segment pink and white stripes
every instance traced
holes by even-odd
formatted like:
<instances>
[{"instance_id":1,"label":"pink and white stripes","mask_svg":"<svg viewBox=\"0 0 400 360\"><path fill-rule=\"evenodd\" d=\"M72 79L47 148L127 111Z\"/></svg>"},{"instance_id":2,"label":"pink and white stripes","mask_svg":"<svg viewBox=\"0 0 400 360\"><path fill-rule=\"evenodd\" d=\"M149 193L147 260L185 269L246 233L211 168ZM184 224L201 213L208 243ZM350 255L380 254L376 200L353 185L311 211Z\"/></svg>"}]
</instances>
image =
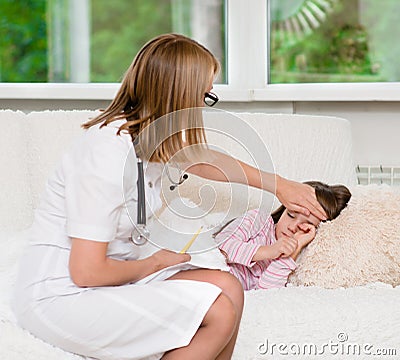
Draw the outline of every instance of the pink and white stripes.
<instances>
[{"instance_id":1,"label":"pink and white stripes","mask_svg":"<svg viewBox=\"0 0 400 360\"><path fill-rule=\"evenodd\" d=\"M260 246L267 245L271 245L276 242L275 231L275 225L269 213L259 209L255 209L247 212L242 216L234 220L217 235L215 239L219 244L219 248L226 254L231 273L237 277L242 284L245 290L279 288L285 286L289 275L297 266L294 260L291 257L274 259L268 259L256 262L252 261L253 257Z\"/></svg>"}]
</instances>

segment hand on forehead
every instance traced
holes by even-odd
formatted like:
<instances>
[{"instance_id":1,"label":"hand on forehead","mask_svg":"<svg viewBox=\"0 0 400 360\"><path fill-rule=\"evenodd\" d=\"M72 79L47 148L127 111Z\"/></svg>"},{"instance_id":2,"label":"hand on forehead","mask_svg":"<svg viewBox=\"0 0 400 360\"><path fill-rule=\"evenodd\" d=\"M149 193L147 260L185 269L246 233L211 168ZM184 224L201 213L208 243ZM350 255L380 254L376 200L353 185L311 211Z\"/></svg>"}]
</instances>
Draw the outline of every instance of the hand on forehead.
<instances>
[{"instance_id":1,"label":"hand on forehead","mask_svg":"<svg viewBox=\"0 0 400 360\"><path fill-rule=\"evenodd\" d=\"M318 227L320 223L321 222L319 218L318 218L312 214L309 214L308 216L301 213L295 211L291 211L286 209L286 212L290 215L291 215L300 223L310 224L316 227Z\"/></svg>"}]
</instances>

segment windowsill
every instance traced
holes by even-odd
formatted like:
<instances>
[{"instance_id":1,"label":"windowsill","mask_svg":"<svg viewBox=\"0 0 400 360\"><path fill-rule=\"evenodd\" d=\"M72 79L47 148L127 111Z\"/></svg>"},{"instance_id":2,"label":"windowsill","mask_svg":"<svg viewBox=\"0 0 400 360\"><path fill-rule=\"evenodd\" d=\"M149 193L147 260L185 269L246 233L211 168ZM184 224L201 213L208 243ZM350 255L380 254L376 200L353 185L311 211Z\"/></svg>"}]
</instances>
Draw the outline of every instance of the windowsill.
<instances>
[{"instance_id":1,"label":"windowsill","mask_svg":"<svg viewBox=\"0 0 400 360\"><path fill-rule=\"evenodd\" d=\"M400 82L392 83L335 83L291 84L277 84L269 85L264 89L258 89L254 90L253 101L400 101Z\"/></svg>"},{"instance_id":2,"label":"windowsill","mask_svg":"<svg viewBox=\"0 0 400 360\"><path fill-rule=\"evenodd\" d=\"M233 102L294 101L400 101L400 83L328 83L318 84L277 84L269 85L262 89L237 89L227 85L215 85L213 90L218 94L221 102ZM67 83L0 83L0 99L8 99L61 100L112 100L121 84L115 83L93 83L89 84Z\"/></svg>"}]
</instances>

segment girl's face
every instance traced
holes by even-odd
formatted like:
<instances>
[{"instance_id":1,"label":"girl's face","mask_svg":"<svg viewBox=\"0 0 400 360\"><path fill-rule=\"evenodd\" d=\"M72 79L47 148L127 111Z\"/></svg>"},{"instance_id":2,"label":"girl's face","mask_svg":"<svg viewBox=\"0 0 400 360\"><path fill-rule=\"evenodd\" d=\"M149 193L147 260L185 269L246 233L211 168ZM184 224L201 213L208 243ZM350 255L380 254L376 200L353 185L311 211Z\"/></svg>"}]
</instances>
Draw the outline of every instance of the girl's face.
<instances>
[{"instance_id":1,"label":"girl's face","mask_svg":"<svg viewBox=\"0 0 400 360\"><path fill-rule=\"evenodd\" d=\"M302 214L294 211L288 211L286 208L276 225L275 231L275 235L277 239L278 239L284 236L288 237L292 237L295 233L302 230L299 226L301 224L311 224L317 228L321 221L318 218L311 214L308 217Z\"/></svg>"}]
</instances>

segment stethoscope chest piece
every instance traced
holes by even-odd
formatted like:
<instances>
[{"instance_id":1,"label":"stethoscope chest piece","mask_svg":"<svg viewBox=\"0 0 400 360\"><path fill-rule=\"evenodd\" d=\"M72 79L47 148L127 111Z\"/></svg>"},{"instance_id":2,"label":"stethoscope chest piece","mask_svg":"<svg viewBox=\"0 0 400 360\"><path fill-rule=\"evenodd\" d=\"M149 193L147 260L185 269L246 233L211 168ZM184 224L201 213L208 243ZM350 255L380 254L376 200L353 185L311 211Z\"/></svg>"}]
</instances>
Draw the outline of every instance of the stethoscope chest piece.
<instances>
[{"instance_id":1,"label":"stethoscope chest piece","mask_svg":"<svg viewBox=\"0 0 400 360\"><path fill-rule=\"evenodd\" d=\"M145 224L137 224L131 234L130 240L136 245L140 246L143 245L149 240L150 236L150 232L147 228Z\"/></svg>"}]
</instances>

